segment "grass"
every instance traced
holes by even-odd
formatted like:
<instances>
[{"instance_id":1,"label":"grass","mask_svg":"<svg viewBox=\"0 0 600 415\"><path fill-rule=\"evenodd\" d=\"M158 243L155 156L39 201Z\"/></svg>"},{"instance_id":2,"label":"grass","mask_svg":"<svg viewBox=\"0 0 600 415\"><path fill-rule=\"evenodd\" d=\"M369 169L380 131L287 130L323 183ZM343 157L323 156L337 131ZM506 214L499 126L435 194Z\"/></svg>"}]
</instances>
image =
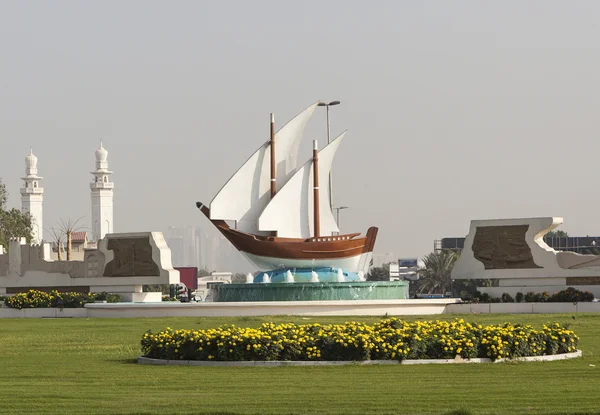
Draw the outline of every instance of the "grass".
<instances>
[{"instance_id":1,"label":"grass","mask_svg":"<svg viewBox=\"0 0 600 415\"><path fill-rule=\"evenodd\" d=\"M490 315L462 316L468 320L482 323L519 322L540 326L545 322L568 322L581 338L579 348L583 350L583 358L558 362L448 365L237 368L150 366L135 364L141 336L148 329L161 330L169 326L173 328L206 328L228 323L239 325L257 326L266 321L303 323L316 322L324 323L357 320L372 323L376 318L321 317L317 318L286 317L109 319L0 319L0 413L130 413L287 414L371 414L406 413L458 414L531 413L539 414L562 413L600 413L599 393L600 363L600 315L579 313L574 321L570 315ZM409 317L409 320L437 318L452 319L458 316Z\"/></svg>"}]
</instances>

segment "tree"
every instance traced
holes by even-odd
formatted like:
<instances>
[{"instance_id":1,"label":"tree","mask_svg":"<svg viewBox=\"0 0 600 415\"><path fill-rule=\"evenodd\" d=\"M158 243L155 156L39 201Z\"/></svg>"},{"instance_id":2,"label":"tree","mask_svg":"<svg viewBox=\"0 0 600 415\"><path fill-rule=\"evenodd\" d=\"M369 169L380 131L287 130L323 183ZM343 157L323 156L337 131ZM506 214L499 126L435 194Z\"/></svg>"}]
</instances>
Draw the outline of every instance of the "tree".
<instances>
[{"instance_id":1,"label":"tree","mask_svg":"<svg viewBox=\"0 0 600 415\"><path fill-rule=\"evenodd\" d=\"M246 281L246 274L237 272L239 273L232 274L232 283L245 283Z\"/></svg>"},{"instance_id":2,"label":"tree","mask_svg":"<svg viewBox=\"0 0 600 415\"><path fill-rule=\"evenodd\" d=\"M209 276L212 274L206 267L203 268L198 270L198 278Z\"/></svg>"},{"instance_id":3,"label":"tree","mask_svg":"<svg viewBox=\"0 0 600 415\"><path fill-rule=\"evenodd\" d=\"M5 206L7 201L8 194L5 186L1 179L0 180L0 209L4 209Z\"/></svg>"},{"instance_id":4,"label":"tree","mask_svg":"<svg viewBox=\"0 0 600 415\"><path fill-rule=\"evenodd\" d=\"M390 281L390 263L386 263L379 267L374 267L370 268L366 276L367 281Z\"/></svg>"},{"instance_id":5,"label":"tree","mask_svg":"<svg viewBox=\"0 0 600 415\"><path fill-rule=\"evenodd\" d=\"M568 237L568 233L564 231L560 230L556 230L558 231L550 231L544 235L544 238L566 238Z\"/></svg>"},{"instance_id":6,"label":"tree","mask_svg":"<svg viewBox=\"0 0 600 415\"><path fill-rule=\"evenodd\" d=\"M0 244L8 248L8 242L10 238L19 237L25 237L28 244L32 242L33 236L32 220L31 215L27 212L22 212L17 209L6 210L6 205L8 193L4 184L0 178Z\"/></svg>"},{"instance_id":7,"label":"tree","mask_svg":"<svg viewBox=\"0 0 600 415\"><path fill-rule=\"evenodd\" d=\"M460 256L459 252L450 250L443 250L441 251L433 252L429 254L423 259L425 267L420 272L419 290L421 293L426 292L430 294L435 293L445 294L452 286L451 272L456 261Z\"/></svg>"}]
</instances>

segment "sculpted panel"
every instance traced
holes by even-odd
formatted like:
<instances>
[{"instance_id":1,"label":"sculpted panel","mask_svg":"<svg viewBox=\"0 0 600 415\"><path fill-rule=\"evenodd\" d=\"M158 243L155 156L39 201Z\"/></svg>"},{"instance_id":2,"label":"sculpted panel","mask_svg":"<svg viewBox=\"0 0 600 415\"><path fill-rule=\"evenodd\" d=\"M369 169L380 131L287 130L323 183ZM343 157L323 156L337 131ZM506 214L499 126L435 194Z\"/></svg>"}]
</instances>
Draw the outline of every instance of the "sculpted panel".
<instances>
[{"instance_id":1,"label":"sculpted panel","mask_svg":"<svg viewBox=\"0 0 600 415\"><path fill-rule=\"evenodd\" d=\"M160 276L159 268L152 258L152 249L148 237L139 237L137 238L121 238L109 239L107 243L107 249L113 251L115 257L106 265L103 276L112 277L155 276Z\"/></svg>"},{"instance_id":2,"label":"sculpted panel","mask_svg":"<svg viewBox=\"0 0 600 415\"><path fill-rule=\"evenodd\" d=\"M472 248L475 258L484 264L485 269L511 269L542 268L534 262L530 248L525 239L529 225L508 225L506 226L491 226L477 227L476 233L474 237Z\"/></svg>"}]
</instances>

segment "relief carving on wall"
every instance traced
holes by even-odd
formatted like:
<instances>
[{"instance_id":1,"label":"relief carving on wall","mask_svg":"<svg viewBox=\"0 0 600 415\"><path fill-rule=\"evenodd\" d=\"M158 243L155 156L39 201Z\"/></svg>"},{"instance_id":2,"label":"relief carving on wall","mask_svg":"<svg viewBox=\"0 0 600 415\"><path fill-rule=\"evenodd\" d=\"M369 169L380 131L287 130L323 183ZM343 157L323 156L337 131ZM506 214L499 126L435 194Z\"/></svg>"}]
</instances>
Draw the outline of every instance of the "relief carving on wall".
<instances>
[{"instance_id":1,"label":"relief carving on wall","mask_svg":"<svg viewBox=\"0 0 600 415\"><path fill-rule=\"evenodd\" d=\"M104 272L104 276L109 277L157 276L160 275L158 265L152 260L152 247L150 244L149 237L141 237L135 238L130 238L109 239L107 242L107 249L113 251L114 257L106 266Z\"/></svg>"},{"instance_id":2,"label":"relief carving on wall","mask_svg":"<svg viewBox=\"0 0 600 415\"><path fill-rule=\"evenodd\" d=\"M489 226L477 227L472 246L473 253L475 258L484 264L485 269L513 269L542 268L534 262L530 248L527 243L525 238L529 225L509 225L507 226Z\"/></svg>"}]
</instances>

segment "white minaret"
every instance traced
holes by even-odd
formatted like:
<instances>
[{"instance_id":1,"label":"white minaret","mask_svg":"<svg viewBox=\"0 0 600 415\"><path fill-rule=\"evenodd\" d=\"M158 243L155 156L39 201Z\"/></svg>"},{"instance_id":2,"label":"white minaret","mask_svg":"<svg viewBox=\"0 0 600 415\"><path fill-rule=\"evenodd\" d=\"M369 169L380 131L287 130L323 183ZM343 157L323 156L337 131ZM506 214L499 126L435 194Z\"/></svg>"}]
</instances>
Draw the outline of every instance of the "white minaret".
<instances>
[{"instance_id":1,"label":"white minaret","mask_svg":"<svg viewBox=\"0 0 600 415\"><path fill-rule=\"evenodd\" d=\"M20 189L22 197L22 212L29 212L32 217L32 224L33 238L32 243L39 244L43 238L43 189L40 185L41 177L37 175L37 158L30 148L30 153L25 157L26 169L26 176L21 179L24 180L24 187Z\"/></svg>"},{"instance_id":2,"label":"white minaret","mask_svg":"<svg viewBox=\"0 0 600 415\"><path fill-rule=\"evenodd\" d=\"M90 184L91 192L92 218L92 241L98 241L103 238L108 233L113 233L113 194L114 184L110 181L109 177L112 172L108 170L108 166L107 159L108 153L103 147L101 142L101 146L95 151L96 163L96 170L90 173L94 175L94 181Z\"/></svg>"}]
</instances>

